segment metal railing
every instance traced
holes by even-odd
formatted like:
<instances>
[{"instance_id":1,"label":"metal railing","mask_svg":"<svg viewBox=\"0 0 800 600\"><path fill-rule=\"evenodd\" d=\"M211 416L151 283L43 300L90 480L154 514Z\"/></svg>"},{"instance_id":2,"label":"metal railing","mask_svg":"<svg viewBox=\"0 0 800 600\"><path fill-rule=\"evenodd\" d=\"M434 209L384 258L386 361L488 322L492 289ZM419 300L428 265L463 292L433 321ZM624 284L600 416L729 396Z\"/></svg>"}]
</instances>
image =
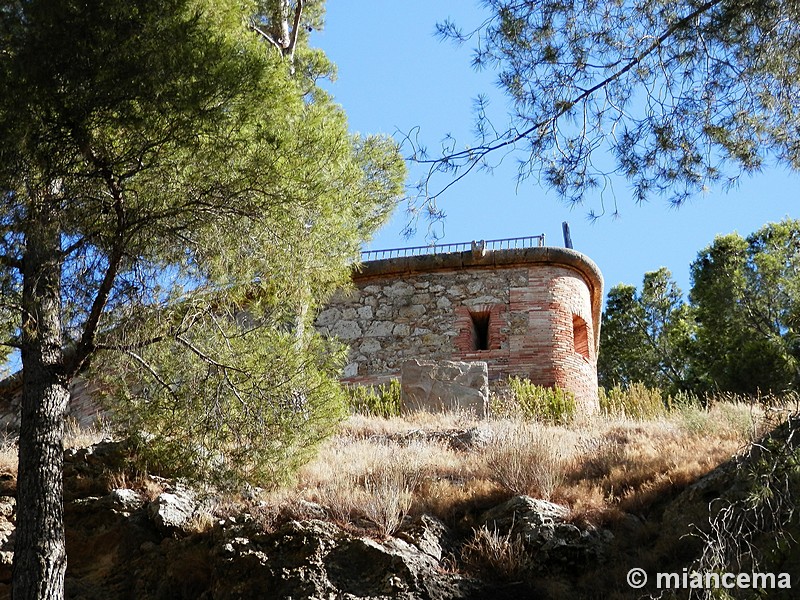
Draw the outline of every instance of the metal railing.
<instances>
[{"instance_id":1,"label":"metal railing","mask_svg":"<svg viewBox=\"0 0 800 600\"><path fill-rule=\"evenodd\" d=\"M545 246L545 236L543 232L541 235L510 238L442 244L434 244L423 246L361 251L361 258L362 262L374 260L403 257L442 254L469 251L474 249L491 250L498 250L537 247Z\"/></svg>"}]
</instances>

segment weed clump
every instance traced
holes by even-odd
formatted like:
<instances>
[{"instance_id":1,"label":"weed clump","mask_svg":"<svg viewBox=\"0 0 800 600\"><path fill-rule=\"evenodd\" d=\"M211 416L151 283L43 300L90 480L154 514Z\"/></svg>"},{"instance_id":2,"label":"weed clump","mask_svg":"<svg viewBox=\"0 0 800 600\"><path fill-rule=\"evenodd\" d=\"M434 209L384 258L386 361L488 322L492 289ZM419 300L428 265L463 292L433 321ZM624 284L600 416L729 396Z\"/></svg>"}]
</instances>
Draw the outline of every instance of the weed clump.
<instances>
[{"instance_id":1,"label":"weed clump","mask_svg":"<svg viewBox=\"0 0 800 600\"><path fill-rule=\"evenodd\" d=\"M484 578L505 581L517 580L525 575L530 568L531 558L521 537L510 532L502 534L495 529L490 529L484 525L474 530L473 537L462 547L462 560L470 571L480 573Z\"/></svg>"},{"instance_id":2,"label":"weed clump","mask_svg":"<svg viewBox=\"0 0 800 600\"><path fill-rule=\"evenodd\" d=\"M647 387L644 383L632 383L624 387L617 385L607 390L601 387L598 391L598 397L601 413L607 417L620 418L626 418L638 420L651 420L662 416L668 411L661 390Z\"/></svg>"},{"instance_id":3,"label":"weed clump","mask_svg":"<svg viewBox=\"0 0 800 600\"><path fill-rule=\"evenodd\" d=\"M376 386L368 386L354 385L346 388L348 406L352 414L383 418L388 418L400 416L400 407L401 388L399 380L393 380L388 383Z\"/></svg>"},{"instance_id":4,"label":"weed clump","mask_svg":"<svg viewBox=\"0 0 800 600\"><path fill-rule=\"evenodd\" d=\"M493 439L485 451L485 461L492 479L508 492L518 495L530 495L549 500L557 488L563 483L567 464L568 453L561 436L557 430L529 422L509 421L496 429Z\"/></svg>"},{"instance_id":5,"label":"weed clump","mask_svg":"<svg viewBox=\"0 0 800 600\"><path fill-rule=\"evenodd\" d=\"M545 387L537 385L526 379L517 377L512 377L507 380L508 394L502 399L495 399L493 410L494 415L501 418L520 418L524 420L531 420L556 425L566 424L572 422L576 413L576 403L574 393L557 387Z\"/></svg>"}]
</instances>

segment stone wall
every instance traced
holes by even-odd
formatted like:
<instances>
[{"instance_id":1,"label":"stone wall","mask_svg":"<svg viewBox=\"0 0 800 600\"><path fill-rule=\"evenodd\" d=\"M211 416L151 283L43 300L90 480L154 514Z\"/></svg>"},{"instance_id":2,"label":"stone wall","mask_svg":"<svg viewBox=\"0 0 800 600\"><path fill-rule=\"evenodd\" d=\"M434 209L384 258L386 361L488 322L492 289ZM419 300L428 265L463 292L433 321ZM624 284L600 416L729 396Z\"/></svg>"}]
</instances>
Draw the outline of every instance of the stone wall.
<instances>
[{"instance_id":1,"label":"stone wall","mask_svg":"<svg viewBox=\"0 0 800 600\"><path fill-rule=\"evenodd\" d=\"M346 384L378 384L399 376L400 365L408 359L435 360L486 361L491 381L512 375L526 377L541 385L557 386L573 391L587 411L593 411L597 401L596 367L603 280L595 264L578 252L561 248L530 248L526 249L424 256L368 262L353 276L354 290L337 294L317 319L316 326L325 334L338 337L352 347L344 375Z\"/></svg>"}]
</instances>

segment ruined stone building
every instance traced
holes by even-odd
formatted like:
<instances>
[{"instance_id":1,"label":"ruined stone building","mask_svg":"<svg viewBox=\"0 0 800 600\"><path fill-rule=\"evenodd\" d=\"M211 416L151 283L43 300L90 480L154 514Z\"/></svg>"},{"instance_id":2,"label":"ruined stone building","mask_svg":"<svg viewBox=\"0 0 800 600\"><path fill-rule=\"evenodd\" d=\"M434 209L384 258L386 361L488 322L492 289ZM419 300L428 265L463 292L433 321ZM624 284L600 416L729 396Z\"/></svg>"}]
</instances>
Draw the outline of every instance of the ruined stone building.
<instances>
[{"instance_id":1,"label":"ruined stone building","mask_svg":"<svg viewBox=\"0 0 800 600\"><path fill-rule=\"evenodd\" d=\"M473 243L469 249L408 256L394 256L365 262L353 274L354 289L338 293L318 317L315 325L325 334L337 337L352 348L344 375L344 383L374 385L399 377L401 363L411 359L485 361L488 366L490 382L516 375L543 386L556 386L572 391L585 410L593 411L597 402L597 361L603 285L600 269L585 255L568 248L538 246L491 249L491 244ZM381 251L390 254L402 251Z\"/></svg>"}]
</instances>

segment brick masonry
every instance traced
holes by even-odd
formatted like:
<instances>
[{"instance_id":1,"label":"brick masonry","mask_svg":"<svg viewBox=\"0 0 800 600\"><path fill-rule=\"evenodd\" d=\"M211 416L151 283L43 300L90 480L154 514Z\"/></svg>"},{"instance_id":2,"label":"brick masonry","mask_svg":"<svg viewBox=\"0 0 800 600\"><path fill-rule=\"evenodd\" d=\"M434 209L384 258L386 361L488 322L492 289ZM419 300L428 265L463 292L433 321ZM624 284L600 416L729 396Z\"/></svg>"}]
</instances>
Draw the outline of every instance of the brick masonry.
<instances>
[{"instance_id":1,"label":"brick masonry","mask_svg":"<svg viewBox=\"0 0 800 600\"><path fill-rule=\"evenodd\" d=\"M354 289L338 293L317 318L316 326L322 333L340 338L352 348L343 381L353 384L377 384L399 377L402 362L412 359L433 360L486 361L491 382L513 375L527 377L537 384L571 389L586 412L597 410L597 358L603 281L599 270L591 260L574 250L540 247L517 250L499 250L483 253L460 253L402 258L368 262L353 277Z\"/></svg>"}]
</instances>

